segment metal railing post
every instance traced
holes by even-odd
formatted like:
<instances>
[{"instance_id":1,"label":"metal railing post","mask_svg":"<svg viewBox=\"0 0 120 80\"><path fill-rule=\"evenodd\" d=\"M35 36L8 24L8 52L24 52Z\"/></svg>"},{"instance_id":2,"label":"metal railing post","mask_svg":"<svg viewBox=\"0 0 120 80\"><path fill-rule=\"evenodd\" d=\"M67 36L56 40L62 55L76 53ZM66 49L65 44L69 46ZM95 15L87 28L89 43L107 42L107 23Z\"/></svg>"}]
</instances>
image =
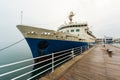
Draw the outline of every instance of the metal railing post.
<instances>
[{"instance_id":1,"label":"metal railing post","mask_svg":"<svg viewBox=\"0 0 120 80\"><path fill-rule=\"evenodd\" d=\"M81 54L82 52L82 45L81 47Z\"/></svg>"},{"instance_id":2,"label":"metal railing post","mask_svg":"<svg viewBox=\"0 0 120 80\"><path fill-rule=\"evenodd\" d=\"M85 45L85 52L87 50Z\"/></svg>"},{"instance_id":3,"label":"metal railing post","mask_svg":"<svg viewBox=\"0 0 120 80\"><path fill-rule=\"evenodd\" d=\"M54 72L54 53L52 53L52 72Z\"/></svg>"},{"instance_id":4,"label":"metal railing post","mask_svg":"<svg viewBox=\"0 0 120 80\"><path fill-rule=\"evenodd\" d=\"M88 44L88 48L89 50L89 46Z\"/></svg>"},{"instance_id":5,"label":"metal railing post","mask_svg":"<svg viewBox=\"0 0 120 80\"><path fill-rule=\"evenodd\" d=\"M72 54L72 58L74 58L74 47L71 52Z\"/></svg>"},{"instance_id":6,"label":"metal railing post","mask_svg":"<svg viewBox=\"0 0 120 80\"><path fill-rule=\"evenodd\" d=\"M86 50L87 52L88 48L86 45Z\"/></svg>"}]
</instances>

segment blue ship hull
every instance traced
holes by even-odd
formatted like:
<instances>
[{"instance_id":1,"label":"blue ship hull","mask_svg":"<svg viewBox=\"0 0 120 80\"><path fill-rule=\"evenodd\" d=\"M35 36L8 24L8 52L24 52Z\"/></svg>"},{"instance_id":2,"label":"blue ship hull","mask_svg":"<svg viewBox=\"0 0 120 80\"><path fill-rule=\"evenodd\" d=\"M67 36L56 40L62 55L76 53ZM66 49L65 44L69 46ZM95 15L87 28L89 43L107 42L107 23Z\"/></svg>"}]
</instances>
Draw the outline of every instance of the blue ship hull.
<instances>
[{"instance_id":1,"label":"blue ship hull","mask_svg":"<svg viewBox=\"0 0 120 80\"><path fill-rule=\"evenodd\" d=\"M53 53L56 52L68 49L76 47L85 46L89 45L88 44L87 42L80 42L74 41L60 40L45 39L30 38L26 38L26 40L28 44L29 45L32 52L32 54L34 58L40 56Z\"/></svg>"}]
</instances>

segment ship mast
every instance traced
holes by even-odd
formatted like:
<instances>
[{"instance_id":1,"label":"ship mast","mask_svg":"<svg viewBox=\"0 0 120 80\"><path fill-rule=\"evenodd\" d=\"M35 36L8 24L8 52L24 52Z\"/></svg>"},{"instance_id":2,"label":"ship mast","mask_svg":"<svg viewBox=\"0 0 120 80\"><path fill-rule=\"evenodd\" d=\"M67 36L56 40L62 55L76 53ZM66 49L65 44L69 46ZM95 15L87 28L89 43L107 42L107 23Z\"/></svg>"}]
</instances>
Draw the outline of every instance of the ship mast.
<instances>
[{"instance_id":1,"label":"ship mast","mask_svg":"<svg viewBox=\"0 0 120 80\"><path fill-rule=\"evenodd\" d=\"M71 18L75 15L74 14L71 10L69 17L69 21L70 20L69 24L70 24L74 23L72 21L73 19Z\"/></svg>"},{"instance_id":2,"label":"ship mast","mask_svg":"<svg viewBox=\"0 0 120 80\"><path fill-rule=\"evenodd\" d=\"M23 13L23 11L21 11L21 25L22 25Z\"/></svg>"}]
</instances>

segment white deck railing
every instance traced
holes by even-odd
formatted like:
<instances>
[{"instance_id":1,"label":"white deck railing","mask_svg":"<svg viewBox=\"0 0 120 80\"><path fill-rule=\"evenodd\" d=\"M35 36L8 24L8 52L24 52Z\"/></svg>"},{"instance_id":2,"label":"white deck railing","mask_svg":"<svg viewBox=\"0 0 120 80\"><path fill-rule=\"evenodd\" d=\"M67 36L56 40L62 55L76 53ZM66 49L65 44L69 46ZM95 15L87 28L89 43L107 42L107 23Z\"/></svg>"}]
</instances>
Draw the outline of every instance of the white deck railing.
<instances>
[{"instance_id":1,"label":"white deck railing","mask_svg":"<svg viewBox=\"0 0 120 80\"><path fill-rule=\"evenodd\" d=\"M28 68L32 67L34 68L30 71L26 72L25 73L21 75L15 76L12 77L11 80L17 80L21 78L30 74L34 74L34 72L39 71L41 72L39 72L34 75L30 76L27 80L35 79L39 76L45 73L46 72L50 71L54 72L55 68L62 64L63 63L64 63L69 60L82 53L90 48L90 46L83 46L81 47L77 47L70 49L58 52L57 52L50 54L34 58L27 59L22 61L12 63L0 66L0 70L4 68L5 68L9 67L8 68L13 66L14 68L14 65L23 64L24 62L24 64L28 62L28 61L37 60L42 60L37 62L36 62L33 64L28 65L17 69L13 70L0 74L0 78L3 77L5 77L12 73L12 74L23 70ZM43 59L44 58L46 59Z\"/></svg>"}]
</instances>

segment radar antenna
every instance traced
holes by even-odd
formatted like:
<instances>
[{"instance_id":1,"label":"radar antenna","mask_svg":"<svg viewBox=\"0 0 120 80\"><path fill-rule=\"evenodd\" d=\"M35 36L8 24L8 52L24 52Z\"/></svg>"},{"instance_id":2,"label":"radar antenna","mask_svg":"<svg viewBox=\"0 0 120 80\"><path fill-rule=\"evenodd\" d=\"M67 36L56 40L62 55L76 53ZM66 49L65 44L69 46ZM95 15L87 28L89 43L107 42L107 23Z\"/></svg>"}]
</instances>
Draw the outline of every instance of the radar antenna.
<instances>
[{"instance_id":1,"label":"radar antenna","mask_svg":"<svg viewBox=\"0 0 120 80\"><path fill-rule=\"evenodd\" d=\"M70 12L69 19L70 20L69 24L70 24L74 23L72 21L73 19L71 18L75 15L74 14L73 12Z\"/></svg>"}]
</instances>

